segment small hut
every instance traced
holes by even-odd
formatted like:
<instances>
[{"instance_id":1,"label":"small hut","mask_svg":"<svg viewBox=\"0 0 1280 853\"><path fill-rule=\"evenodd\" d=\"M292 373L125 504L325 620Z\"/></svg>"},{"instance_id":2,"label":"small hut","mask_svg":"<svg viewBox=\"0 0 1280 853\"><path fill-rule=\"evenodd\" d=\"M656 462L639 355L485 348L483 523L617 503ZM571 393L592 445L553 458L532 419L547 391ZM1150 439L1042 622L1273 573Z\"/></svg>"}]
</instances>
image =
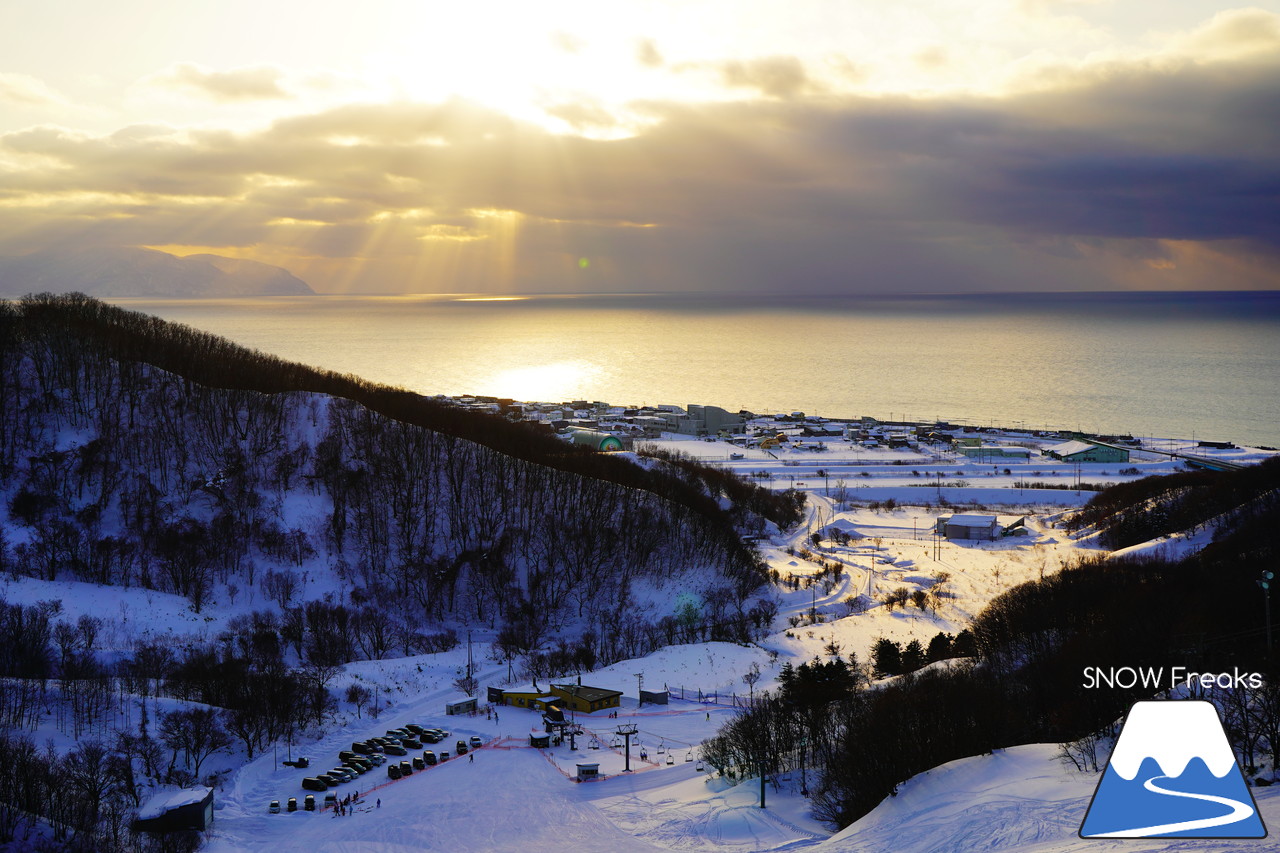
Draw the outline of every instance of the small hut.
<instances>
[{"instance_id":1,"label":"small hut","mask_svg":"<svg viewBox=\"0 0 1280 853\"><path fill-rule=\"evenodd\" d=\"M186 830L205 831L211 826L213 819L213 788L202 787L163 792L152 797L139 810L137 819L132 826L135 831L159 834Z\"/></svg>"}]
</instances>

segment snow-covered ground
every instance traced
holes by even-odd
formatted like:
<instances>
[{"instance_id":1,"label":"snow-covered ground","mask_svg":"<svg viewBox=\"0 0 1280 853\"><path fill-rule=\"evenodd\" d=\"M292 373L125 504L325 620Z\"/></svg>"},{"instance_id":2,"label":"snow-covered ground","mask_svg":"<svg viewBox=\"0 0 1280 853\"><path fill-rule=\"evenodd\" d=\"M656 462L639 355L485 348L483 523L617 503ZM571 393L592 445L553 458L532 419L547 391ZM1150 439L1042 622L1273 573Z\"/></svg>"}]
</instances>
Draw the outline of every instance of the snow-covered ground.
<instances>
[{"instance_id":1,"label":"snow-covered ground","mask_svg":"<svg viewBox=\"0 0 1280 853\"><path fill-rule=\"evenodd\" d=\"M732 785L698 769L698 746L732 716L743 695L775 686L780 667L838 653L865 663L877 638L927 643L939 631L957 634L996 595L1024 581L1050 574L1096 544L1071 539L1058 525L1061 513L1087 501L1092 491L1018 488L1017 482L1111 482L1175 470L1182 464L1164 457L1138 458L1130 465L1066 465L1043 459L978 464L927 451L856 448L833 441L828 451L738 449L719 442L671 439L670 446L748 473L763 472L774 487L805 489L810 500L805 524L759 545L781 580L774 631L756 646L708 643L663 648L649 656L583 674L583 683L624 691L617 720L602 712L578 717L586 732L575 745L540 751L529 746L529 733L541 730L541 715L503 706L494 716L445 717L444 704L459 697L453 683L466 665L466 647L435 655L348 664L330 686L340 696L354 681L374 689L383 711L374 720L344 702L333 725L245 762L243 755L214 754L205 769L229 771L215 798L217 816L208 849L216 852L292 850L376 853L429 849L464 851L574 849L621 851L685 850L960 851L992 849L1036 853L1099 849L1075 835L1099 777L1078 772L1056 759L1057 746L1030 745L946 764L908 782L871 814L834 836L809 815L798 775L771 782L761 810L757 780ZM18 578L0 581L0 596L13 603L62 600L60 618L73 621L85 613L104 619L103 649L125 651L137 640L210 640L234 617L265 602L223 597L197 615L183 598L146 591ZM474 753L392 783L380 767L337 790L339 796L360 791L359 804L345 817L329 811L269 814L270 801L306 796L299 780L339 764L337 754L353 742L410 722L451 730L437 751L476 734L487 744ZM998 512L1005 523L1026 515L1026 534L988 542L934 540L937 516L976 506ZM528 680L491 659L483 636L474 649L481 689ZM1130 552L1172 555L1202 547L1211 533L1136 545ZM929 607L888 608L882 596L898 588L929 593ZM613 731L626 722L637 726L628 773ZM1263 789L1256 794L1264 819L1280 826L1280 796ZM637 707L640 680L646 690L672 689L670 705ZM604 779L582 783L573 780L578 762L598 763ZM1189 842L1136 842L1123 846L1142 851L1184 849ZM317 573L302 598L313 598L340 585ZM289 749L313 761L306 771L278 764ZM1195 841L1195 850L1235 849L1230 842ZM1235 461L1255 461L1251 451L1220 451ZM754 665L761 674L753 688L741 678ZM32 734L38 743L54 733L51 724ZM823 573L823 563L840 565L838 579Z\"/></svg>"},{"instance_id":2,"label":"snow-covered ground","mask_svg":"<svg viewBox=\"0 0 1280 853\"><path fill-rule=\"evenodd\" d=\"M529 747L528 735L542 730L540 714L516 708L498 708L498 718L442 716L463 652L349 665L347 677L378 683L394 703L377 722L356 718L302 750L326 768L349 742L410 721L451 729L450 740L477 734L488 742L473 761L456 759L393 783L379 769L337 791L361 790L361 804L347 817L304 813L268 815L268 802L303 795L298 780L312 770L276 769L269 754L244 767L221 797L212 851L266 851L285 847L326 851L397 851L427 846L458 850L542 850L568 843L590 850L1004 850L1049 851L1084 849L1076 834L1097 778L1062 765L1055 746L1030 746L946 765L911 781L872 814L835 836L809 815L798 774L770 783L762 810L757 779L734 785L698 769L698 745L734 713L733 704L752 689L740 678L754 663L762 672L755 689L770 689L782 665L828 656L831 643L865 661L878 637L926 642L939 631L958 632L994 596L1016 584L1055 571L1091 544L1074 542L1053 525L1061 509L1079 504L1073 491L1049 490L1034 497L1043 514L1028 516L1028 534L988 543L935 541L931 531L941 508L906 505L880 510L838 503L819 482L805 482L810 498L808 521L789 535L761 545L767 562L783 576L818 576L823 561L844 567L837 583L793 590L780 588L776 632L754 648L716 642L672 647L587 674L583 682L626 693L617 720L602 712L577 717L587 733L575 744L542 751ZM936 609L886 608L879 596L898 587L944 592ZM636 707L637 674L650 691L666 686L689 700L673 699L668 706ZM614 731L627 722L637 725L628 774ZM582 784L572 780L579 762L598 763L603 779ZM486 663L479 675L482 684L507 682L506 666ZM917 486L884 487L900 502L923 493ZM844 546L822 534L837 529L853 538ZM863 603L854 614L845 602L851 597Z\"/></svg>"}]
</instances>

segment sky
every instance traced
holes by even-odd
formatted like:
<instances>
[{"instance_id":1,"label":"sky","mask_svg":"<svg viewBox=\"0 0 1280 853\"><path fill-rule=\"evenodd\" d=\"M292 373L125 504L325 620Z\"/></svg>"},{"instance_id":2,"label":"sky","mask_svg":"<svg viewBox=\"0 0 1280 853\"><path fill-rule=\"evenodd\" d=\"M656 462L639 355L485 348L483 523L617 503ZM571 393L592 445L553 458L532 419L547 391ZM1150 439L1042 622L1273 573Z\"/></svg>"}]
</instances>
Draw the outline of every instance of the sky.
<instances>
[{"instance_id":1,"label":"sky","mask_svg":"<svg viewBox=\"0 0 1280 853\"><path fill-rule=\"evenodd\" d=\"M323 293L727 292L751 295L1001 291L1278 289L1280 281L1280 0L1247 6L1201 0L797 0L793 2L495 2L228 0L212 2L0 0L0 255L88 245L151 247L178 254L207 252L282 265Z\"/></svg>"}]
</instances>

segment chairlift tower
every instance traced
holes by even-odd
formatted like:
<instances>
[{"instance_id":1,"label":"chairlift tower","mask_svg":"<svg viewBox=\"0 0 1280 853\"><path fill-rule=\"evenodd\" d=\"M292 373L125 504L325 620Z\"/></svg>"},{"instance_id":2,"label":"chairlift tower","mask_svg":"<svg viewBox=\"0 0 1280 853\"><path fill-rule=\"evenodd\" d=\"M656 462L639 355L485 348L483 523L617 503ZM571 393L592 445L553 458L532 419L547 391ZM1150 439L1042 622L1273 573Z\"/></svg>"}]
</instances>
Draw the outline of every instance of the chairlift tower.
<instances>
[{"instance_id":1,"label":"chairlift tower","mask_svg":"<svg viewBox=\"0 0 1280 853\"><path fill-rule=\"evenodd\" d=\"M631 772L629 761L630 759L630 737L637 734L638 726L633 723L628 724L620 724L616 729L616 734L622 736L625 740L624 763L624 772Z\"/></svg>"}]
</instances>

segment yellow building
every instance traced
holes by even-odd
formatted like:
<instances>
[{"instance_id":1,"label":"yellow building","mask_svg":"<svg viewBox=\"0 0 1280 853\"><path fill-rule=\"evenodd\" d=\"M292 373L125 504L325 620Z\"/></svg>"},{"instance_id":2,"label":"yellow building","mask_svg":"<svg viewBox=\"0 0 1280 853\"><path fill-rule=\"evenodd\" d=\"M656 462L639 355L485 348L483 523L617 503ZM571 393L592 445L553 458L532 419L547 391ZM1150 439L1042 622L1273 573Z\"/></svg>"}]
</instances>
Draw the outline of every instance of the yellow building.
<instances>
[{"instance_id":1,"label":"yellow building","mask_svg":"<svg viewBox=\"0 0 1280 853\"><path fill-rule=\"evenodd\" d=\"M502 690L502 702L507 705L526 708L539 711L545 711L548 704L558 703L558 696L543 690L536 690L529 688L518 688L514 690Z\"/></svg>"},{"instance_id":2,"label":"yellow building","mask_svg":"<svg viewBox=\"0 0 1280 853\"><path fill-rule=\"evenodd\" d=\"M600 710L620 707L621 692L607 689L574 684L553 684L549 687L558 699L556 704L565 708L571 708L580 713L590 713Z\"/></svg>"}]
</instances>

